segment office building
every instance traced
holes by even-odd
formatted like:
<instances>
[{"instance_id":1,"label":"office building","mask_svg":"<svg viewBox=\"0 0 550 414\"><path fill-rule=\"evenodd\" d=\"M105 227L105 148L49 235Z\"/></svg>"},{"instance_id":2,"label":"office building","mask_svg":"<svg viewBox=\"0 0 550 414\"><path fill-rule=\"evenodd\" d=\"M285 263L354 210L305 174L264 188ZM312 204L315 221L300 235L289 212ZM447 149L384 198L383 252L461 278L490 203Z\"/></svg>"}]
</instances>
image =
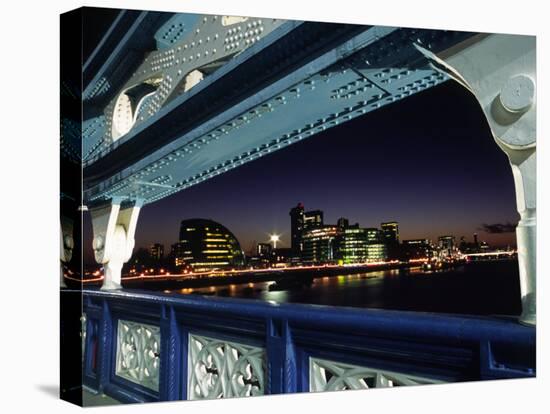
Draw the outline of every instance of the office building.
<instances>
[{"instance_id":1,"label":"office building","mask_svg":"<svg viewBox=\"0 0 550 414\"><path fill-rule=\"evenodd\" d=\"M398 222L394 221L389 222L381 223L381 227L383 235L383 241L388 245L395 245L399 244L399 229Z\"/></svg>"},{"instance_id":2,"label":"office building","mask_svg":"<svg viewBox=\"0 0 550 414\"><path fill-rule=\"evenodd\" d=\"M339 219L338 223L338 227L341 233L338 242L338 248L337 257L341 263L346 264L366 262L368 257L367 242L367 229L359 228L358 224L351 226L343 226L343 224Z\"/></svg>"},{"instance_id":3,"label":"office building","mask_svg":"<svg viewBox=\"0 0 550 414\"><path fill-rule=\"evenodd\" d=\"M272 253L272 245L268 243L258 243L257 248L257 256L258 256L262 258L267 258L271 257Z\"/></svg>"},{"instance_id":4,"label":"office building","mask_svg":"<svg viewBox=\"0 0 550 414\"><path fill-rule=\"evenodd\" d=\"M154 262L159 262L163 259L164 255L164 248L163 244L155 243L150 246L150 257L153 263Z\"/></svg>"},{"instance_id":5,"label":"office building","mask_svg":"<svg viewBox=\"0 0 550 414\"><path fill-rule=\"evenodd\" d=\"M455 249L455 237L451 235L446 235L444 236L440 236L438 239L438 245L441 253L447 256L451 256L453 253Z\"/></svg>"},{"instance_id":6,"label":"office building","mask_svg":"<svg viewBox=\"0 0 550 414\"><path fill-rule=\"evenodd\" d=\"M303 246L302 255L302 260L304 263L313 264L329 263L336 260L337 239L340 234L340 231L338 227L333 225L324 225L322 226L308 229L303 231L302 242Z\"/></svg>"},{"instance_id":7,"label":"office building","mask_svg":"<svg viewBox=\"0 0 550 414\"><path fill-rule=\"evenodd\" d=\"M385 242L384 237L384 233L380 229L374 228L365 228L366 233L367 251L366 262L376 262L385 261L388 257L388 248Z\"/></svg>"},{"instance_id":8,"label":"office building","mask_svg":"<svg viewBox=\"0 0 550 414\"><path fill-rule=\"evenodd\" d=\"M323 226L324 223L323 218L323 212L320 210L312 210L314 211L309 211L304 213L304 230Z\"/></svg>"},{"instance_id":9,"label":"office building","mask_svg":"<svg viewBox=\"0 0 550 414\"><path fill-rule=\"evenodd\" d=\"M186 260L193 259L190 255L192 251L185 251L185 244L178 242L171 245L170 258L170 263L174 270L178 271L182 270L185 266Z\"/></svg>"},{"instance_id":10,"label":"office building","mask_svg":"<svg viewBox=\"0 0 550 414\"><path fill-rule=\"evenodd\" d=\"M289 214L291 218L291 249L294 255L299 256L302 250L302 246L301 242L304 225L304 207L302 203L299 203L297 206L291 209Z\"/></svg>"},{"instance_id":11,"label":"office building","mask_svg":"<svg viewBox=\"0 0 550 414\"><path fill-rule=\"evenodd\" d=\"M211 220L203 219L189 219L181 222L180 229L180 239L177 245L179 256L176 256L176 262L184 263L195 271L204 271L218 269L237 268L244 265L244 254L236 237L224 226Z\"/></svg>"},{"instance_id":12,"label":"office building","mask_svg":"<svg viewBox=\"0 0 550 414\"><path fill-rule=\"evenodd\" d=\"M409 260L412 259L418 259L429 258L433 256L433 250L430 243L429 239L412 239L408 240L403 240L402 243L403 259Z\"/></svg>"}]
</instances>

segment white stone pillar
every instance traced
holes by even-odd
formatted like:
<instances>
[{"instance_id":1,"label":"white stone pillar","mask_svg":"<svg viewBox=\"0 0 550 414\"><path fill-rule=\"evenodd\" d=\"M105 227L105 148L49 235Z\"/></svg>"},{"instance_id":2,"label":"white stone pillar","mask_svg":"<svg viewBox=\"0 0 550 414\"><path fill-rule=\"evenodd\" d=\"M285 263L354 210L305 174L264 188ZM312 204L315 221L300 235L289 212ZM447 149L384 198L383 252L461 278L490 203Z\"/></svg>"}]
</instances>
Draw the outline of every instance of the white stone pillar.
<instances>
[{"instance_id":1,"label":"white stone pillar","mask_svg":"<svg viewBox=\"0 0 550 414\"><path fill-rule=\"evenodd\" d=\"M533 36L495 34L477 36L441 53L437 56L416 44L417 49L429 59L434 68L448 75L473 93L477 99L485 115L497 144L508 156L511 166L515 184L517 209L521 217L517 229L518 259L519 264L522 311L520 322L531 325L536 324L536 98L536 42Z\"/></svg>"},{"instance_id":2,"label":"white stone pillar","mask_svg":"<svg viewBox=\"0 0 550 414\"><path fill-rule=\"evenodd\" d=\"M121 289L121 271L123 264L127 262L131 257L135 242L134 236L141 204L136 202L128 204L121 205L120 201L114 200L109 204L100 206L90 209L92 217L93 235L94 233L93 246L95 260L104 266L104 280L101 290L108 290Z\"/></svg>"}]
</instances>

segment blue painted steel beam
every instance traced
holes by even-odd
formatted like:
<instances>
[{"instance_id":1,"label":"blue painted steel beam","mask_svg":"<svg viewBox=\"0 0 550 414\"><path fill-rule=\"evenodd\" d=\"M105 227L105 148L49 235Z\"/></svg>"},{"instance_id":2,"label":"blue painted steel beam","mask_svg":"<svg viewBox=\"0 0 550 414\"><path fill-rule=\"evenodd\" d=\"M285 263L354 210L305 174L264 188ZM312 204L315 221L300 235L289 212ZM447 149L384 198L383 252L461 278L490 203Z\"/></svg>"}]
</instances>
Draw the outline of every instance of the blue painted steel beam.
<instances>
[{"instance_id":1,"label":"blue painted steel beam","mask_svg":"<svg viewBox=\"0 0 550 414\"><path fill-rule=\"evenodd\" d=\"M471 33L302 22L287 22L275 29L259 42L246 49L192 89L169 102L154 115L135 127L127 134L86 160L84 169L85 199L87 203L101 202L116 197L144 200L145 204L162 198L288 145L445 81L446 77L434 71L425 59L414 47L414 43L422 44L436 52L450 47L471 37Z\"/></svg>"},{"instance_id":2,"label":"blue painted steel beam","mask_svg":"<svg viewBox=\"0 0 550 414\"><path fill-rule=\"evenodd\" d=\"M148 147L154 148L177 138L190 128L187 119L208 118L211 113L215 114L239 104L244 98L249 97L279 78L293 66L298 66L312 59L312 53L318 53L330 41L340 45L342 41L359 32L358 26L296 22L287 22L264 38L237 56L192 89L168 104L155 116L117 141L99 155L85 161L86 180L94 182L97 175L105 176L113 172L120 171L121 167L114 168L118 157L127 156L129 160L138 159L146 152ZM307 49L304 41L309 37L314 38ZM154 142L149 138L156 133Z\"/></svg>"},{"instance_id":3,"label":"blue painted steel beam","mask_svg":"<svg viewBox=\"0 0 550 414\"><path fill-rule=\"evenodd\" d=\"M84 106L84 120L97 115L111 98L117 93L119 89L141 62L145 53L155 48L154 35L160 26L166 22L172 14L150 11L121 10L119 14L98 45L84 64L82 76Z\"/></svg>"}]
</instances>

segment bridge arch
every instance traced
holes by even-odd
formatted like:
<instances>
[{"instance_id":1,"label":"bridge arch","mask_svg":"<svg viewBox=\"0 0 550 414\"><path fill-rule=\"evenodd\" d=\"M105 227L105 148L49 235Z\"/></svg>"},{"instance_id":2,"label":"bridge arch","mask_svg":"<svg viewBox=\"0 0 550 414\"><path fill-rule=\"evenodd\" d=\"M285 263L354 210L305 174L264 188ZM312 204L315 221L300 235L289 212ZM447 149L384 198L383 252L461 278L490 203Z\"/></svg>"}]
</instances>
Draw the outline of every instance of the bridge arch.
<instances>
[{"instance_id":1,"label":"bridge arch","mask_svg":"<svg viewBox=\"0 0 550 414\"><path fill-rule=\"evenodd\" d=\"M515 184L517 209L521 218L516 229L517 237L521 296L523 309L520 322L531 325L536 324L536 82L536 45L534 36L500 35L479 34L448 51L438 56L418 45L414 45L431 63L434 68L455 80L475 96L488 122L496 143L508 157L512 170Z\"/></svg>"},{"instance_id":2,"label":"bridge arch","mask_svg":"<svg viewBox=\"0 0 550 414\"><path fill-rule=\"evenodd\" d=\"M535 182L535 43L533 37L508 35L450 35L432 31L401 31L395 28L373 28L358 34L342 32L343 38L350 39L331 52L310 60L295 62L294 72L282 78L263 79L268 84L252 98L239 101L228 110L220 113L207 125L192 125L195 129L182 135L178 131L155 124L155 131L160 134L169 131L152 144L144 132L122 146L113 146L109 153L87 167L92 177L84 194L92 203L118 199L155 201L270 152L270 136L264 143L253 130L249 130L250 139L240 141L225 137L232 134L243 134L250 122L249 114L265 121L279 115L287 102L299 99L305 109L313 106L311 93L309 105L304 105L306 93L319 89L337 75L340 82L359 71L362 77L359 83L353 79L329 97L341 106L329 108L329 115L312 122L308 119L289 132L281 131L281 138L273 141L273 149L295 142L330 127L435 85L447 76L455 80L476 96L488 121L498 146L506 153L511 163L516 189L517 205L521 218L518 228L519 253L524 314L522 321L534 324L535 306L535 239L536 217ZM116 129L112 139L118 139L135 124L140 103L153 92L140 84L118 97ZM175 119L185 119L185 104L172 109L164 121L173 127ZM272 55L257 46L258 63L272 66ZM247 54L242 53L231 68L243 78L246 70L238 71L240 63L245 63ZM192 94L198 104L193 108L210 106L206 94ZM385 73L392 65L410 65L412 69L393 74ZM132 162L139 162L140 171L123 165L133 153L137 154ZM183 172L168 168L177 162L184 162L188 168ZM122 154L123 158L109 170L101 167ZM198 150L207 145L210 155L217 153L217 157L197 155ZM385 39L375 47L369 44L374 39ZM426 58L430 65L425 76ZM310 80L312 73L317 77L314 83ZM325 27L317 27L302 30L319 30ZM359 57L352 52L363 50ZM291 57L301 56L295 50ZM139 157L148 151L147 158ZM288 25L289 30L300 31ZM432 46L440 40L438 48ZM288 48L280 48L287 54Z\"/></svg>"}]
</instances>

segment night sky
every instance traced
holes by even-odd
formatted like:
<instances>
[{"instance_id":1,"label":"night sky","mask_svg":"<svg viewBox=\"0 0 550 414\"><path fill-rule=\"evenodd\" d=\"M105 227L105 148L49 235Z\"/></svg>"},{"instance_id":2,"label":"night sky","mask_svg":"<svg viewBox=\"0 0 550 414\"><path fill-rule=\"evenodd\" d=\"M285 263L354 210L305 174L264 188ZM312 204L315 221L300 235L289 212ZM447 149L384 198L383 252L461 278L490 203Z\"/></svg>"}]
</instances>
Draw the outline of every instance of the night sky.
<instances>
[{"instance_id":1,"label":"night sky","mask_svg":"<svg viewBox=\"0 0 550 414\"><path fill-rule=\"evenodd\" d=\"M282 234L279 247L290 246L290 208L302 201L307 209L320 209L324 211L325 223L335 223L340 216L366 227L378 227L382 221L399 220L401 239L428 238L436 240L439 235L450 234L472 241L472 234L477 231L480 239L497 246L515 245L515 233L508 228L518 220L512 174L506 157L494 142L486 122L474 98L455 82L449 82L318 134L143 208L139 219L136 236L136 247L146 247L155 242L163 243L167 252L171 244L177 241L180 220L191 218L210 218L226 226L236 235L245 251L249 250L253 242L266 242L272 232ZM84 229L91 230L90 222L86 220Z\"/></svg>"}]
</instances>

